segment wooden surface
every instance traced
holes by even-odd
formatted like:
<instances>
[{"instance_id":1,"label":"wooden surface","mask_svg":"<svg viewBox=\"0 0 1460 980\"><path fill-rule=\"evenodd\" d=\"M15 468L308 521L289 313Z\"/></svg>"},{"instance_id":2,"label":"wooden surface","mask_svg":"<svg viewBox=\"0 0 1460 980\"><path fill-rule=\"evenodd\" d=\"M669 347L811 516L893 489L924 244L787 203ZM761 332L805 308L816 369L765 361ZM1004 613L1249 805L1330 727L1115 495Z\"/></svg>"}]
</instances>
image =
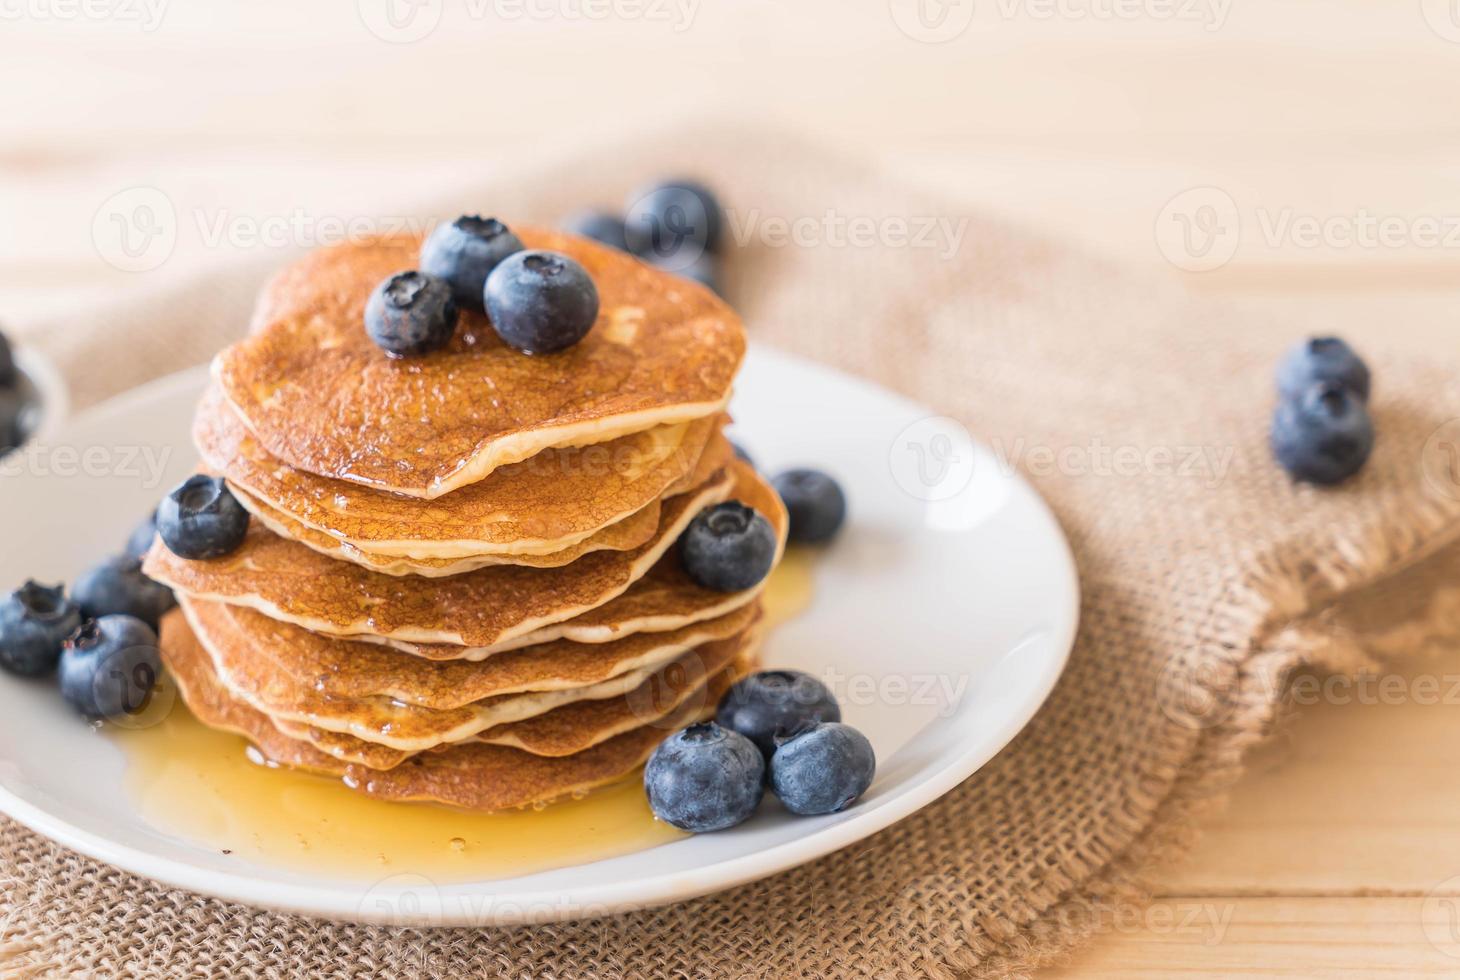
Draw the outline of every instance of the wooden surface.
<instances>
[{"instance_id":1,"label":"wooden surface","mask_svg":"<svg viewBox=\"0 0 1460 980\"><path fill-rule=\"evenodd\" d=\"M1340 0L1233 2L978 0L967 28L944 44L921 43L896 25L907 2L700 0L683 23L624 15L591 22L567 13L513 18L510 7L453 4L433 33L411 44L383 43L360 17L384 2L165 4L154 30L132 18L137 0L101 0L109 16L64 18L65 0L29 0L0 10L0 320L23 333L38 317L272 248L248 232L301 214L310 219L403 210L453 181L509 165L524 152L687 116L731 112L814 134L969 202L1185 279L1196 289L1279 301L1302 326L1321 327L1324 308L1361 306L1378 317L1447 315L1460 297L1460 240L1428 242L1426 221L1446 230L1460 222L1460 132L1455 128L1460 37L1444 2ZM1254 759L1251 771L1186 863L1162 874L1158 903L1128 916L1050 977L1460 976L1460 785L1451 756L1460 738L1460 704L1315 704ZM1189 273L1171 262L1162 209L1185 191L1206 186L1229 198L1240 227L1229 261L1212 271ZM109 202L137 187L160 190L181 219L167 260L142 272L118 268L104 229ZM1387 244L1357 241L1365 221L1384 219L1399 230ZM1460 665L1429 663L1402 669L1443 674ZM1168 8L1203 14L1205 19L1160 16ZM1293 229L1305 222L1321 229L1313 240ZM581 9L555 0L536 10Z\"/></svg>"}]
</instances>

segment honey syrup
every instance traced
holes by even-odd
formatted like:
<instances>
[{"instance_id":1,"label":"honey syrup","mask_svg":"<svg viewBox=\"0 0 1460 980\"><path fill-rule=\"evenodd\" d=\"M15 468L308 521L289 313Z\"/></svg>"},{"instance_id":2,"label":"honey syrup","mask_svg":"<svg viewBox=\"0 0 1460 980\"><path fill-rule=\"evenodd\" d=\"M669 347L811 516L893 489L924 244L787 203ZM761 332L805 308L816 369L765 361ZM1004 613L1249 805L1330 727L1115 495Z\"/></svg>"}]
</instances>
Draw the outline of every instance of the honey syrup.
<instances>
[{"instance_id":1,"label":"honey syrup","mask_svg":"<svg viewBox=\"0 0 1460 980\"><path fill-rule=\"evenodd\" d=\"M179 699L158 723L139 728L105 727L127 756L129 796L145 820L160 830L243 861L328 877L370 881L394 874L413 873L441 883L509 877L602 860L650 848L686 835L653 817L637 774L583 796L536 808L481 814L432 805L383 802L349 789L340 780L268 765L241 736L202 726ZM811 555L793 548L773 574L763 598L771 627L799 613L811 599Z\"/></svg>"}]
</instances>

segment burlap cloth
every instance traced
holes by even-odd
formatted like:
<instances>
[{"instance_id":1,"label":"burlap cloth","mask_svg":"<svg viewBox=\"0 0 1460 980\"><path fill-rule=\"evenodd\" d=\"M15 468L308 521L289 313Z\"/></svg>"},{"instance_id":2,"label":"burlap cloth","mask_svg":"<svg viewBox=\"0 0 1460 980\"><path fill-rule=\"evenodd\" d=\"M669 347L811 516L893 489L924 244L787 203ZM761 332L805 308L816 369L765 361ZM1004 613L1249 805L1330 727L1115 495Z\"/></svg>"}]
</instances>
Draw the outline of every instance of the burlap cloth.
<instances>
[{"instance_id":1,"label":"burlap cloth","mask_svg":"<svg viewBox=\"0 0 1460 980\"><path fill-rule=\"evenodd\" d=\"M729 262L727 288L759 344L775 345L871 378L955 416L1023 468L1056 510L1077 554L1084 595L1080 635L1066 674L1039 715L1003 753L944 799L859 845L781 876L674 908L521 930L411 930L333 924L232 906L155 885L78 857L8 822L0 842L0 886L5 902L0 962L18 972L193 976L501 975L506 976L1018 976L1065 950L1143 897L1143 873L1186 847L1195 817L1218 796L1280 711L1286 676L1306 662L1359 670L1375 656L1421 645L1454 617L1460 557L1445 551L1396 584L1395 573L1438 551L1460 531L1460 488L1446 468L1460 410L1453 328L1388 321L1305 322L1189 299L1174 284L1140 280L985 216L959 213L853 163L774 135L740 130L635 142L453 195L439 210L480 209L520 220L551 219L587 202L613 203L648 174L699 171L720 187L747 242ZM151 377L203 361L241 329L260 277L290 256L276 252L187 287L27 331L62 363L82 406ZM1374 369L1379 449L1360 478L1336 492L1294 487L1270 461L1266 440L1274 359L1296 336L1337 328L1367 354ZM936 233L927 248L908 241L928 217L967 221L960 248ZM872 243L837 236L872 219ZM950 606L967 601L958 582L945 583ZM782 221L800 238L781 244Z\"/></svg>"}]
</instances>

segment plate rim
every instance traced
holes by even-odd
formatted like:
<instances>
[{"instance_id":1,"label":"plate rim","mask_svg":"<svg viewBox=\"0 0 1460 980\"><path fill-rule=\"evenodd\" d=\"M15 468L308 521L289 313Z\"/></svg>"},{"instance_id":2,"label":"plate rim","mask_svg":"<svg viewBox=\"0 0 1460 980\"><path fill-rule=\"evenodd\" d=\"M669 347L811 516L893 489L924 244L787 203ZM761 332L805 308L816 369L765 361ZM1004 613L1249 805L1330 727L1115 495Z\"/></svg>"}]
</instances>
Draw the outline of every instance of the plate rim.
<instances>
[{"instance_id":1,"label":"plate rim","mask_svg":"<svg viewBox=\"0 0 1460 980\"><path fill-rule=\"evenodd\" d=\"M1020 473L1008 472L1002 475L1020 490L1052 530L1071 605L1062 633L1050 636L1053 652L1019 704L993 736L947 758L937 770L919 782L861 814L850 810L834 823L805 836L747 854L729 857L685 871L669 871L613 883L562 888L512 895L511 908L486 915L457 915L448 910L441 891L475 888L494 882L458 882L427 896L419 918L406 923L385 909L375 912L356 904L353 914L343 910L343 901L354 895L340 882L323 885L268 881L243 871L214 870L117 842L103 835L77 826L20 797L0 782L0 810L32 831L89 858L165 885L224 901L332 921L379 925L407 925L434 928L530 925L623 913L681 902L719 892L783 872L834 853L903 820L941 798L979 770L1027 726L1049 696L1068 663L1080 622L1081 594L1077 565L1066 533L1046 500ZM201 364L166 375L118 394L64 420L63 427L85 425L105 415L169 395L174 388L191 388L207 377L210 366ZM755 344L751 355L784 359L803 369L889 397L931 416L932 409L872 381L764 344ZM361 881L359 897L373 887Z\"/></svg>"}]
</instances>

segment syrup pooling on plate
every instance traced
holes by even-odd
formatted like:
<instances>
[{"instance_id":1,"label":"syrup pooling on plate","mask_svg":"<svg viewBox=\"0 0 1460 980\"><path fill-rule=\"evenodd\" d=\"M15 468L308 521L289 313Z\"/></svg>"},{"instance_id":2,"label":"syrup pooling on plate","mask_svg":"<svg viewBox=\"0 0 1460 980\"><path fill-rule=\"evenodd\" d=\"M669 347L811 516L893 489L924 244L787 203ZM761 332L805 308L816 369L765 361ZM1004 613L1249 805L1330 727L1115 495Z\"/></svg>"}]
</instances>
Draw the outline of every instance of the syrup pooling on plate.
<instances>
[{"instance_id":1,"label":"syrup pooling on plate","mask_svg":"<svg viewBox=\"0 0 1460 980\"><path fill-rule=\"evenodd\" d=\"M402 873L420 874L437 883L503 878L608 859L688 836L653 817L637 773L579 799L564 800L545 807L480 814L431 805L403 806L363 796L331 778L264 765L241 736L203 726L178 699L160 723L139 729L105 728L128 757L127 783L135 808L151 825L232 859L331 878L371 882ZM769 580L765 594L767 606L781 623L800 612L810 600L811 554L794 549Z\"/></svg>"}]
</instances>

